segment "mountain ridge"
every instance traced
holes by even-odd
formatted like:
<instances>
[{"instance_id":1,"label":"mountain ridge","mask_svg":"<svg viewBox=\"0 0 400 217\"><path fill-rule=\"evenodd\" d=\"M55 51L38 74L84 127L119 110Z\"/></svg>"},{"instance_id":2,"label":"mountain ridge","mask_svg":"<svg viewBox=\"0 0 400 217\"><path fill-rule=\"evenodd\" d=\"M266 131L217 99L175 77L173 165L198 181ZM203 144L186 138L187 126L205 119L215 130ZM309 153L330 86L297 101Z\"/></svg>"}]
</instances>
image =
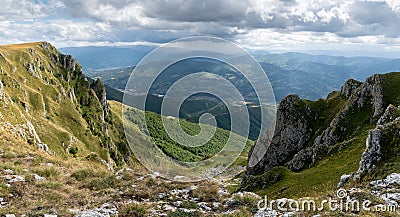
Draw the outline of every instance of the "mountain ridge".
<instances>
[{"instance_id":1,"label":"mountain ridge","mask_svg":"<svg viewBox=\"0 0 400 217\"><path fill-rule=\"evenodd\" d=\"M330 172L318 175L321 180L339 180L341 176L340 172L351 174L354 181L363 182L376 178L383 178L393 172L397 172L396 157L389 150L397 150L398 146L396 134L399 130L396 117L398 113L396 105L400 103L398 95L395 90L399 82L400 73L395 72L386 74L376 74L361 82L351 79L344 83L340 91L332 92L327 98L314 101L300 99L297 95L289 95L283 99L278 108L276 130L272 138L263 135L254 145L265 145L270 144L265 155L257 158L261 160L255 165L248 162L247 170L242 182L242 189L258 191L274 191L271 187L281 182L287 183L286 178L271 179L274 175L281 176L305 176L313 171L321 171L330 168ZM294 193L302 186L291 186L285 191ZM336 161L336 157L347 158L341 162L349 166L343 170L343 165ZM323 184L314 179L311 183L317 186ZM336 183L332 182L329 185L332 190L336 187ZM249 154L249 161L251 158L253 147Z\"/></svg>"}]
</instances>

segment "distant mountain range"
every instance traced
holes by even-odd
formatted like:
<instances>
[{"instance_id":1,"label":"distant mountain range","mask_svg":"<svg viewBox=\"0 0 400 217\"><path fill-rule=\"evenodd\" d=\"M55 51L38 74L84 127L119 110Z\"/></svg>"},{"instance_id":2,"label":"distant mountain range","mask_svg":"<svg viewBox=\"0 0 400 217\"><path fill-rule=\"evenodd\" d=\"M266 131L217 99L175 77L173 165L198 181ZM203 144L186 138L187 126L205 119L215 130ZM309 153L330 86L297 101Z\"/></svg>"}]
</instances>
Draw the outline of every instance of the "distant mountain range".
<instances>
[{"instance_id":1,"label":"distant mountain range","mask_svg":"<svg viewBox=\"0 0 400 217\"><path fill-rule=\"evenodd\" d=\"M254 55L268 76L274 91L277 103L284 97L290 94L296 94L305 99L314 100L324 97L334 90L339 89L344 82L351 78L362 80L375 73L383 73L395 71L400 71L400 59L396 59L372 57L347 57L323 55L314 55L292 52L280 54L271 54L267 52L256 52ZM149 111L160 113L161 98L154 96L164 95L168 88L179 78L196 71L206 71L214 73L229 79L240 91L248 102L256 103L257 101L243 76L225 64L212 61L198 59L194 61L181 61L178 66L172 67L162 73L162 79L158 79L151 90ZM93 56L89 59L84 51L77 55L83 55L83 66L86 70L85 74L92 78L100 78L106 85L109 99L116 100L122 102L123 92L134 66L114 68L110 67L118 65L120 61L126 60L113 57L108 64L108 69L90 70L94 64L91 63L85 66L85 61L96 62L105 57L102 53L98 59L99 54L95 52L88 52ZM225 107L218 101L203 97L191 97L182 107L180 113L180 117L190 121L196 122L203 113L209 112L217 116L218 127L230 130L230 118ZM260 112L253 108L250 116L252 121L249 139L254 139L258 138ZM145 51L151 49L147 47L136 47L129 50L122 50L137 58L145 55ZM109 53L118 52L121 48L110 48ZM86 51L91 48L81 48ZM133 57L131 63L136 63ZM135 48L137 52L134 56ZM112 60L116 58L116 63Z\"/></svg>"},{"instance_id":2,"label":"distant mountain range","mask_svg":"<svg viewBox=\"0 0 400 217\"><path fill-rule=\"evenodd\" d=\"M395 71L400 71L400 59L383 58L375 57L350 57L323 55L315 55L293 52L278 54L273 54L266 51L251 51L267 74L274 89L277 101L279 101L285 96L289 94L297 94L303 98L314 100L325 96L332 91L339 88L342 83L351 78L362 80L374 73L385 73ZM75 47L63 48L59 49L64 53L70 54L77 58L82 65L85 73L90 77L101 77L104 82L111 87L121 90L125 88L126 82L134 66L146 55L156 47L148 46L107 47L105 47Z\"/></svg>"}]
</instances>

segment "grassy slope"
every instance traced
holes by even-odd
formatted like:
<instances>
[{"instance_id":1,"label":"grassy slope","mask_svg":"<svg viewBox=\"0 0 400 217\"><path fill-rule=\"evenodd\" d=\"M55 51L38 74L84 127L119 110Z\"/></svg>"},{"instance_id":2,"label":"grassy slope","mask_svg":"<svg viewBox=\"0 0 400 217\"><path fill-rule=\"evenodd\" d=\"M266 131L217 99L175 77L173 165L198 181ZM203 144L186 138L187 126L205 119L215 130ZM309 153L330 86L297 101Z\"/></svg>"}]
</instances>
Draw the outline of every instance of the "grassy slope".
<instances>
[{"instance_id":1,"label":"grassy slope","mask_svg":"<svg viewBox=\"0 0 400 217\"><path fill-rule=\"evenodd\" d=\"M2 101L6 105L0 108L2 115L0 122L9 122L14 125L26 125L28 120L34 125L37 133L43 143L47 144L51 150L65 159L73 156L65 151L72 137L71 147L79 149L76 155L79 159L86 157L89 153L94 152L108 162L109 151L116 148L110 146L110 141L103 128L103 123L100 119L103 112L95 94L90 88L90 84L78 69L68 72L63 66L63 56L53 47L43 48L41 43L31 43L27 44L0 46L0 61L1 71L0 80L3 84L5 96ZM124 139L116 128L113 123L106 123L114 143L122 145ZM28 63L34 65L38 76L32 75L27 69ZM71 81L66 81L68 73ZM69 97L74 93L77 98ZM58 62L53 60L59 58ZM11 102L7 99L10 96Z\"/></svg>"}]
</instances>

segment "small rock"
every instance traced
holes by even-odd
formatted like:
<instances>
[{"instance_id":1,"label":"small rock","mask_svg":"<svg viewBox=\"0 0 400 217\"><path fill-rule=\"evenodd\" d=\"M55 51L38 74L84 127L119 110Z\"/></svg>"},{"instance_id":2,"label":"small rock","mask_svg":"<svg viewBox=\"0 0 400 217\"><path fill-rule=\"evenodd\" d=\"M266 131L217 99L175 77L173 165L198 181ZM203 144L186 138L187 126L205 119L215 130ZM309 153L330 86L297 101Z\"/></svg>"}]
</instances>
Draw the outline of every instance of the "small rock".
<instances>
[{"instance_id":1,"label":"small rock","mask_svg":"<svg viewBox=\"0 0 400 217\"><path fill-rule=\"evenodd\" d=\"M101 212L93 211L81 211L83 212L79 212L75 217L105 217L107 216L100 213Z\"/></svg>"},{"instance_id":2,"label":"small rock","mask_svg":"<svg viewBox=\"0 0 400 217\"><path fill-rule=\"evenodd\" d=\"M210 211L213 209L211 208L206 204L208 203L202 202L201 202L197 204L199 208L205 211Z\"/></svg>"},{"instance_id":3,"label":"small rock","mask_svg":"<svg viewBox=\"0 0 400 217\"><path fill-rule=\"evenodd\" d=\"M347 182L351 176L352 175L343 174L340 179L339 184L338 182L337 188L341 187L341 186Z\"/></svg>"},{"instance_id":4,"label":"small rock","mask_svg":"<svg viewBox=\"0 0 400 217\"><path fill-rule=\"evenodd\" d=\"M258 211L257 212L254 216L255 217L264 217L266 216L271 217L275 217L277 216L277 212L276 211L269 208L264 208L266 209L261 209Z\"/></svg>"},{"instance_id":5,"label":"small rock","mask_svg":"<svg viewBox=\"0 0 400 217\"><path fill-rule=\"evenodd\" d=\"M158 198L164 198L169 196L169 194L165 193L159 193L158 196Z\"/></svg>"},{"instance_id":6,"label":"small rock","mask_svg":"<svg viewBox=\"0 0 400 217\"><path fill-rule=\"evenodd\" d=\"M215 208L219 208L220 207L220 203L218 202L213 202L213 207Z\"/></svg>"},{"instance_id":7,"label":"small rock","mask_svg":"<svg viewBox=\"0 0 400 217\"><path fill-rule=\"evenodd\" d=\"M44 181L47 179L36 174L32 174L33 178L34 176L35 181L40 182Z\"/></svg>"},{"instance_id":8,"label":"small rock","mask_svg":"<svg viewBox=\"0 0 400 217\"><path fill-rule=\"evenodd\" d=\"M191 213L197 211L193 209L181 208L179 208L179 210L184 212L187 213Z\"/></svg>"},{"instance_id":9,"label":"small rock","mask_svg":"<svg viewBox=\"0 0 400 217\"><path fill-rule=\"evenodd\" d=\"M157 172L153 172L153 173L147 175L146 177L151 178L156 178L160 176L161 175Z\"/></svg>"},{"instance_id":10,"label":"small rock","mask_svg":"<svg viewBox=\"0 0 400 217\"><path fill-rule=\"evenodd\" d=\"M398 201L400 201L400 193L384 193L386 194L382 194L381 197L387 204L393 206L398 207L399 205L398 206Z\"/></svg>"},{"instance_id":11,"label":"small rock","mask_svg":"<svg viewBox=\"0 0 400 217\"><path fill-rule=\"evenodd\" d=\"M23 182L25 181L25 177L24 176L14 175L6 175L5 178L9 183L16 182Z\"/></svg>"},{"instance_id":12,"label":"small rock","mask_svg":"<svg viewBox=\"0 0 400 217\"><path fill-rule=\"evenodd\" d=\"M182 201L176 201L172 203L175 207L181 207Z\"/></svg>"},{"instance_id":13,"label":"small rock","mask_svg":"<svg viewBox=\"0 0 400 217\"><path fill-rule=\"evenodd\" d=\"M227 194L229 194L226 189L219 189L218 192L219 196L229 195Z\"/></svg>"},{"instance_id":14,"label":"small rock","mask_svg":"<svg viewBox=\"0 0 400 217\"><path fill-rule=\"evenodd\" d=\"M172 212L176 211L177 208L169 205L168 204L164 206L163 209L165 211L172 211Z\"/></svg>"},{"instance_id":15,"label":"small rock","mask_svg":"<svg viewBox=\"0 0 400 217\"><path fill-rule=\"evenodd\" d=\"M57 215L51 214L44 214L44 217L57 217Z\"/></svg>"},{"instance_id":16,"label":"small rock","mask_svg":"<svg viewBox=\"0 0 400 217\"><path fill-rule=\"evenodd\" d=\"M144 177L140 177L136 180L139 181L145 180L144 179Z\"/></svg>"},{"instance_id":17,"label":"small rock","mask_svg":"<svg viewBox=\"0 0 400 217\"><path fill-rule=\"evenodd\" d=\"M189 189L191 191L195 190L199 187L192 185L194 186L190 186Z\"/></svg>"}]
</instances>

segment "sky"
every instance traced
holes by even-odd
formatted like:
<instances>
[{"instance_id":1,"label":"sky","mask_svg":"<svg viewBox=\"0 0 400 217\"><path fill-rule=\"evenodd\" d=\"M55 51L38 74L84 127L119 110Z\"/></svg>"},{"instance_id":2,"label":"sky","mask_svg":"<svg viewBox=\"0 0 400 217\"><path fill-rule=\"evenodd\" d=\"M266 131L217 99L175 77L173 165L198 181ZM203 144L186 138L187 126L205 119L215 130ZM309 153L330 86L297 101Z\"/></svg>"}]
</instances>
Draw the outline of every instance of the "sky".
<instances>
[{"instance_id":1,"label":"sky","mask_svg":"<svg viewBox=\"0 0 400 217\"><path fill-rule=\"evenodd\" d=\"M339 52L357 55L388 56L400 57L400 0L277 0L111 0L0 0L0 44L18 43L36 41L47 41L58 47L94 46L157 45L184 37L200 35L210 35L226 39L248 49L272 51L322 51Z\"/></svg>"}]
</instances>

